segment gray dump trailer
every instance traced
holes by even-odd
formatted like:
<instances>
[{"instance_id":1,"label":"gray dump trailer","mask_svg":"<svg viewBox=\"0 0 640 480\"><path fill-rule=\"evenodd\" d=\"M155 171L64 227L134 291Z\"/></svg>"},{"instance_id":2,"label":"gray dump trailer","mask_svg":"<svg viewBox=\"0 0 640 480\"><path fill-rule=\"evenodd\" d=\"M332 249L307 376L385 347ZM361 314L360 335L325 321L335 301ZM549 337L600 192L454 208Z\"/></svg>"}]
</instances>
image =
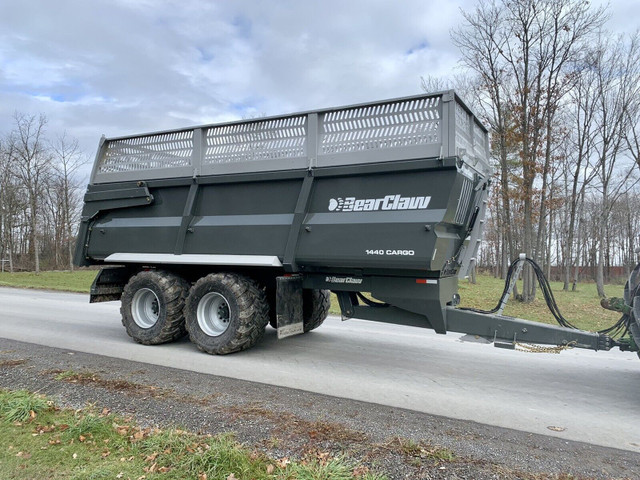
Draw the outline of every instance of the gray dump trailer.
<instances>
[{"instance_id":1,"label":"gray dump trailer","mask_svg":"<svg viewBox=\"0 0 640 480\"><path fill-rule=\"evenodd\" d=\"M451 331L480 335L505 346L525 342L607 349L621 344L607 335L529 322L500 315L460 309L457 284L474 259L482 235L490 176L488 132L454 91L316 111L101 140L86 195L75 255L76 266L104 265L91 288L91 302L122 299L122 320L131 338L143 344L156 344L174 340L187 333L200 350L222 355L251 347L261 338L268 323L277 329L280 338L317 329L329 311L329 291L335 292L344 318L355 318L431 328L440 333ZM639 339L634 317L633 336L622 348L634 349Z\"/></svg>"}]
</instances>

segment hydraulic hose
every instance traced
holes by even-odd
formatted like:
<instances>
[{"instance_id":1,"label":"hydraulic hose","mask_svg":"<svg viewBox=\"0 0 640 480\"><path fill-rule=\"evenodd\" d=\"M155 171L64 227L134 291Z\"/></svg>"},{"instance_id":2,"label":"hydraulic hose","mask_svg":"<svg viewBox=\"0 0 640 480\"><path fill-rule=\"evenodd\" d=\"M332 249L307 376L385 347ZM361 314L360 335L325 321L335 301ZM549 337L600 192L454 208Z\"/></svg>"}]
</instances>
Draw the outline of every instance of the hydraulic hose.
<instances>
[{"instance_id":1,"label":"hydraulic hose","mask_svg":"<svg viewBox=\"0 0 640 480\"><path fill-rule=\"evenodd\" d=\"M461 309L484 314L494 314L498 311L502 302L509 293L509 286L516 267L520 261L524 261L530 264L536 275L537 280L548 308L556 320L558 324L566 328L579 329L562 315L557 304L549 283L540 266L533 260L527 257L523 260L519 259L513 261L510 265L506 277L504 290L496 306L490 310L484 310L473 308L467 308L461 307ZM631 320L630 315L624 314L616 323L607 328L597 331L597 333L604 334L611 336L625 336L628 330ZM631 299L635 296L640 285L632 293Z\"/></svg>"}]
</instances>

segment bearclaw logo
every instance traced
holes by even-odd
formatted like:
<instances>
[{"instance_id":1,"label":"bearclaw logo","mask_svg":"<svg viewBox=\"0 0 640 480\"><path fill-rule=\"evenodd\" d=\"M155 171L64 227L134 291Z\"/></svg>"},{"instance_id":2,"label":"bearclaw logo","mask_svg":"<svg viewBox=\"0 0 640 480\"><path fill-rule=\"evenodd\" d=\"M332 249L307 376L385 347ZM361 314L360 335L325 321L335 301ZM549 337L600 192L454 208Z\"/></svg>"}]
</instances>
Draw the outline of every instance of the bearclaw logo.
<instances>
[{"instance_id":1,"label":"bearclaw logo","mask_svg":"<svg viewBox=\"0 0 640 480\"><path fill-rule=\"evenodd\" d=\"M329 211L334 212L369 211L416 210L426 209L430 202L430 196L403 197L399 194L394 195L388 195L382 198L364 199L356 199L355 197L337 198L338 199L330 198L328 207Z\"/></svg>"}]
</instances>

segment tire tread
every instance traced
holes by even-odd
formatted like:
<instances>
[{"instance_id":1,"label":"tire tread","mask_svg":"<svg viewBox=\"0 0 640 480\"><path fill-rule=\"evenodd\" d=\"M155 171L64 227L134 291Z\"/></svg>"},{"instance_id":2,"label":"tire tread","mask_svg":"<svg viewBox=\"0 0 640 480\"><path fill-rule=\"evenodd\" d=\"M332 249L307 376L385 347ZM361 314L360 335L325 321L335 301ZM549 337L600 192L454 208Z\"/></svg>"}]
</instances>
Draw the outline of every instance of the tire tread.
<instances>
[{"instance_id":1,"label":"tire tread","mask_svg":"<svg viewBox=\"0 0 640 480\"><path fill-rule=\"evenodd\" d=\"M192 287L189 296L193 295L207 283L212 282L219 282L232 292L238 307L238 318L240 323L236 329L236 335L224 346L207 346L197 341L196 332L190 331L197 326L197 321L193 321L196 317L197 304L192 301L187 301L185 315L192 321L187 321L187 327L191 340L200 350L210 354L222 355L245 350L254 346L263 337L266 326L269 321L269 307L265 290L254 280L243 275L228 273L213 273L199 279Z\"/></svg>"},{"instance_id":2,"label":"tire tread","mask_svg":"<svg viewBox=\"0 0 640 480\"><path fill-rule=\"evenodd\" d=\"M140 272L132 277L123 290L121 309L122 323L130 337L140 344L153 345L171 342L183 337L186 333L184 314L185 299L189 290L189 283L181 277L170 272L161 270L151 270ZM160 331L151 338L143 338L138 335L135 329L135 322L127 321L126 316L131 314L126 310L130 308L130 302L137 289L136 284L145 281L156 282L161 289L165 301L166 319Z\"/></svg>"}]
</instances>

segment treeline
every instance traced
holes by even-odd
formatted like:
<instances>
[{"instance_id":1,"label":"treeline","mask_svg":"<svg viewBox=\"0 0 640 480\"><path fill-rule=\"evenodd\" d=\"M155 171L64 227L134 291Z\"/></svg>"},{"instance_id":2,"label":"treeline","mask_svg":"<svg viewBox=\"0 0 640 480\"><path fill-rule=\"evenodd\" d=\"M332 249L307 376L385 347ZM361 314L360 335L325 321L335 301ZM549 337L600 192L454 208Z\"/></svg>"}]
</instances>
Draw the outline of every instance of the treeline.
<instances>
[{"instance_id":1,"label":"treeline","mask_svg":"<svg viewBox=\"0 0 640 480\"><path fill-rule=\"evenodd\" d=\"M478 261L503 276L510 262L522 251L549 270L553 264L559 268L567 290L582 267L592 267L600 295L604 295L603 285L608 267L634 265L633 251L638 241L638 165L640 158L640 35L615 35L606 31L607 8L596 8L582 0L498 0L494 2L479 2L475 10L463 13L463 22L452 34L453 41L459 47L463 64L470 73L456 82L491 131L492 153L496 174L485 244ZM525 268L522 298L528 302L535 297L536 285L532 270Z\"/></svg>"},{"instance_id":2,"label":"treeline","mask_svg":"<svg viewBox=\"0 0 640 480\"><path fill-rule=\"evenodd\" d=\"M38 272L42 269L73 269L72 258L82 190L79 170L86 160L78 145L78 141L63 134L51 139L47 134L47 119L44 115L36 116L14 113L10 131L0 138L0 259L3 271L28 270Z\"/></svg>"},{"instance_id":3,"label":"treeline","mask_svg":"<svg viewBox=\"0 0 640 480\"><path fill-rule=\"evenodd\" d=\"M603 207L600 196L596 194L588 194L580 205L577 214L577 222L573 239L573 258L566 257L569 239L567 218L570 212L566 205L560 205L552 210L549 230L545 238L545 251L541 265L548 278L557 281L563 281L566 289L576 289L577 284L583 281L597 281L598 256L602 252L602 271L604 283L620 282L626 279L640 259L640 255L637 251L640 246L640 188L636 187L624 193L612 204L603 239L594 234L598 227L598 218ZM504 266L517 256L509 256L503 228L494 214L488 218L483 243L478 256L478 265L481 270L497 277L504 277ZM522 229L515 227L516 236ZM499 208L494 205L494 212Z\"/></svg>"}]
</instances>

